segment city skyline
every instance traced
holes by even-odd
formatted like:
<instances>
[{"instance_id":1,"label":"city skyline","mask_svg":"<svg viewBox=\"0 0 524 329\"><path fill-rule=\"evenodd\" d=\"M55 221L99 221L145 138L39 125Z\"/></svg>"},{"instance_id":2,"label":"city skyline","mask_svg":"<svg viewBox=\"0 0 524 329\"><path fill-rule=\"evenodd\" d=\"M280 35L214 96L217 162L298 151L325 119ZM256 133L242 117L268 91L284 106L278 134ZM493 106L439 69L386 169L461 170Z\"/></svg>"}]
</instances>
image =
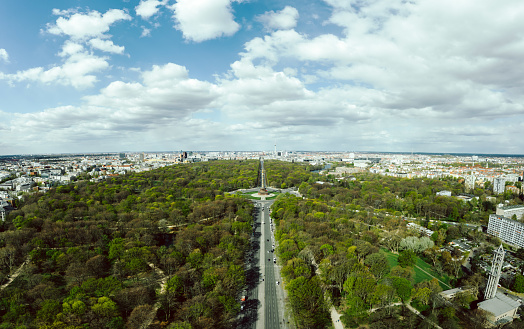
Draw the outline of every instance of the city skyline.
<instances>
[{"instance_id":1,"label":"city skyline","mask_svg":"<svg viewBox=\"0 0 524 329\"><path fill-rule=\"evenodd\" d=\"M524 55L524 3L513 1L497 4L486 1L343 1L335 0L297 1L222 0L72 1L61 0L50 2L3 1L0 5L0 30L4 31L0 39L0 155L21 154L160 151L165 150L271 150L275 142L279 150L496 154L523 154L524 141L518 137L524 129L524 69L520 63Z\"/></svg>"}]
</instances>

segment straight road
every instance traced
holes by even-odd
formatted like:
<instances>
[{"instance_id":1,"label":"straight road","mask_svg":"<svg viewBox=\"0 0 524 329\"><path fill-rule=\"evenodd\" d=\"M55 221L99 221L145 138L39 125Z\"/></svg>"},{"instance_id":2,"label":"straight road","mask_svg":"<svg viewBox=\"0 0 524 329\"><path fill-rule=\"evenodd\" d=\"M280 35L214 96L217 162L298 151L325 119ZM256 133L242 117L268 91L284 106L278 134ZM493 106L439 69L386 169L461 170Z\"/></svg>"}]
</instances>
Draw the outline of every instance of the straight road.
<instances>
[{"instance_id":1,"label":"straight road","mask_svg":"<svg viewBox=\"0 0 524 329\"><path fill-rule=\"evenodd\" d=\"M283 312L279 312L277 291L277 287L276 260L274 252L274 241L271 232L271 226L269 212L269 207L274 202L270 201L262 202L263 208L261 219L263 223L261 228L262 230L262 236L263 252L266 257L264 259L265 266L264 267L265 276L264 285L264 300L260 300L264 304L264 326L257 326L257 328L280 328L280 325L282 317Z\"/></svg>"},{"instance_id":2,"label":"straight road","mask_svg":"<svg viewBox=\"0 0 524 329\"><path fill-rule=\"evenodd\" d=\"M255 219L252 241L252 247L251 251L248 255L249 259L246 270L247 286L246 293L247 297L246 301L242 303L242 310L237 319L237 327L253 329L287 329L284 319L284 292L282 288L279 270L277 263L273 245L275 244L271 230L271 222L269 214L269 208L273 201L269 200L267 201L255 201L258 204Z\"/></svg>"}]
</instances>

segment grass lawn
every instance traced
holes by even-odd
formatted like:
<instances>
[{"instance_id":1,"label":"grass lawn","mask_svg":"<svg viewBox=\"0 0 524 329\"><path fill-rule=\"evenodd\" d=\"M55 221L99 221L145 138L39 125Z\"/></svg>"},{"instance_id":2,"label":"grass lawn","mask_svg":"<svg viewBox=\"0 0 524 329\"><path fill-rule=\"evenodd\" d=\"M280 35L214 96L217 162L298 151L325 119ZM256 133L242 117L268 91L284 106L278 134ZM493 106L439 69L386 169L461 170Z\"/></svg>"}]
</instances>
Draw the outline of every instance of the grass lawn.
<instances>
[{"instance_id":1,"label":"grass lawn","mask_svg":"<svg viewBox=\"0 0 524 329\"><path fill-rule=\"evenodd\" d=\"M258 191L256 191L252 192L242 193L241 195L246 198L251 199L257 200L261 200L261 198L262 197L258 196ZM275 195L271 197L266 197L266 200L276 199L275 198L281 193L277 192L273 192L269 193Z\"/></svg>"},{"instance_id":2,"label":"grass lawn","mask_svg":"<svg viewBox=\"0 0 524 329\"><path fill-rule=\"evenodd\" d=\"M421 258L417 257L416 265L414 269L415 273L415 283L418 283L422 281L430 280L434 277L438 279L439 283L443 290L451 289L452 288L449 284L449 276L440 276L432 269L431 265L425 262ZM380 249L385 253L391 267L398 266L398 260L397 262L398 255L393 253L386 249Z\"/></svg>"}]
</instances>

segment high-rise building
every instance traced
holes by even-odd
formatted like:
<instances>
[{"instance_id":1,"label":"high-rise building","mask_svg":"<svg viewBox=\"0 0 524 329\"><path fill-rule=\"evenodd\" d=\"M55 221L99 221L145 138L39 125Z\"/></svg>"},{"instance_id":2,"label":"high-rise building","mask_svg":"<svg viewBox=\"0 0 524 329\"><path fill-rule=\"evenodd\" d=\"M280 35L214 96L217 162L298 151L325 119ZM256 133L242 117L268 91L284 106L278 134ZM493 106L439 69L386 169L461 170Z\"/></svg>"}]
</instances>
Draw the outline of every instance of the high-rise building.
<instances>
[{"instance_id":1,"label":"high-rise building","mask_svg":"<svg viewBox=\"0 0 524 329\"><path fill-rule=\"evenodd\" d=\"M495 236L502 240L503 242L517 246L524 249L524 224L520 222L513 220L509 218L494 214L490 214L489 219L487 233Z\"/></svg>"},{"instance_id":2,"label":"high-rise building","mask_svg":"<svg viewBox=\"0 0 524 329\"><path fill-rule=\"evenodd\" d=\"M473 190L475 187L476 177L473 175L468 175L470 176L466 176L465 181L465 188L468 190Z\"/></svg>"},{"instance_id":3,"label":"high-rise building","mask_svg":"<svg viewBox=\"0 0 524 329\"><path fill-rule=\"evenodd\" d=\"M517 205L505 206L502 204L498 204L496 210L496 214L500 216L505 216L503 217L512 218L514 214L515 215L517 219L518 220L519 220L523 219L524 213L524 205Z\"/></svg>"},{"instance_id":4,"label":"high-rise building","mask_svg":"<svg viewBox=\"0 0 524 329\"><path fill-rule=\"evenodd\" d=\"M505 189L506 178L504 177L498 177L494 179L493 184L493 192L496 194L500 194L504 193Z\"/></svg>"}]
</instances>

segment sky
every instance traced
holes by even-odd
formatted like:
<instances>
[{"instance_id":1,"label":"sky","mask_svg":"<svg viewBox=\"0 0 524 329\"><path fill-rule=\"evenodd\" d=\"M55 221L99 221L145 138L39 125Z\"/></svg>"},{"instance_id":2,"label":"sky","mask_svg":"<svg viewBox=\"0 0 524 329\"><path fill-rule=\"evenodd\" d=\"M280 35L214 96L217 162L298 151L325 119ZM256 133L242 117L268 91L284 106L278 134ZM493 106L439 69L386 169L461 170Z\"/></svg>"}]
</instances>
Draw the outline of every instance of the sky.
<instances>
[{"instance_id":1,"label":"sky","mask_svg":"<svg viewBox=\"0 0 524 329\"><path fill-rule=\"evenodd\" d=\"M484 0L158 0L58 0L50 1L19 0L0 2L0 154L24 154L141 151L273 150L275 143L278 150L524 154L524 2L517 0L499 2Z\"/></svg>"}]
</instances>

